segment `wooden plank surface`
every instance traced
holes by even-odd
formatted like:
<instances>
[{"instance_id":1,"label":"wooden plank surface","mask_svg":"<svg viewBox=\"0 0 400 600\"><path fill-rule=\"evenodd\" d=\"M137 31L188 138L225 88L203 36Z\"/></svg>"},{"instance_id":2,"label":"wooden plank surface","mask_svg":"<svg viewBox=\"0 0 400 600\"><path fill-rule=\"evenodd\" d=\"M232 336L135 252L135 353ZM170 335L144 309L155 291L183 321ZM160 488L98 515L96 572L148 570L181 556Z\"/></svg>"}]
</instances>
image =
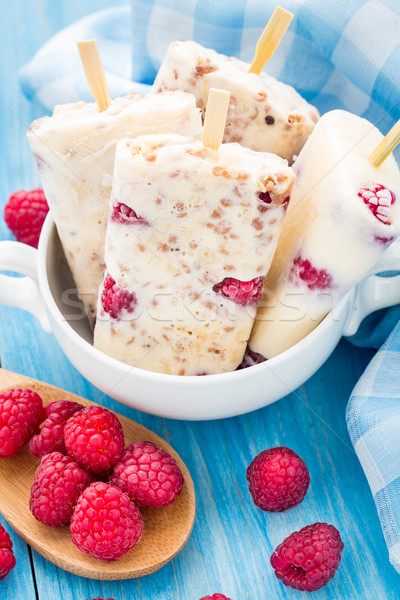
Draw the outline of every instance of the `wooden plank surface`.
<instances>
[{"instance_id":1,"label":"wooden plank surface","mask_svg":"<svg viewBox=\"0 0 400 600\"><path fill-rule=\"evenodd\" d=\"M131 410L106 397L82 378L66 359L52 336L43 333L34 318L16 309L0 307L0 361L4 368L49 382L112 408L136 420L165 438L177 450L192 474L197 496L197 517L192 535L182 552L158 572L140 579L117 582L99 582L74 576L56 567L34 552L32 571L27 545L13 534L18 564L8 579L0 582L0 600L82 600L98 596L120 600L197 600L208 593L223 592L233 600L294 599L302 597L301 593L285 588L274 576L268 560L273 549L292 531L317 520L325 520L338 526L345 543L342 565L336 577L327 587L312 596L317 600L394 600L399 597L400 579L388 562L387 552L368 485L349 440L344 419L346 403L353 386L372 356L372 352L355 348L343 341L324 366L307 384L278 403L242 417L205 423L180 422L158 418ZM25 100L18 89L16 71L50 35L74 20L92 11L114 5L111 0L72 0L68 2L45 0L16 0L10 4L3 0L0 27L3 51L0 55L0 197L2 205L14 189L35 187L39 182L25 137L26 126L42 112ZM254 455L263 449L279 444L287 445L299 453L309 465L312 480L309 492L301 505L283 514L267 514L255 508L247 490L245 470ZM0 218L0 238L12 238Z\"/></svg>"}]
</instances>

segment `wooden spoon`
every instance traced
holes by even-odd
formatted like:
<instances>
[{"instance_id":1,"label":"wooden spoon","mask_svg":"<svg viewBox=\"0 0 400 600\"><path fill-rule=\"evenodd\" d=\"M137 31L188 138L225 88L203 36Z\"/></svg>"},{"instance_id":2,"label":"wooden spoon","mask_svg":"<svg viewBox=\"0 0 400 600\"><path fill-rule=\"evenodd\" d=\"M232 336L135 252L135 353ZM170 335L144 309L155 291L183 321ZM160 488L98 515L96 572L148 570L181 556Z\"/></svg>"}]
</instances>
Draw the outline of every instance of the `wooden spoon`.
<instances>
[{"instance_id":1,"label":"wooden spoon","mask_svg":"<svg viewBox=\"0 0 400 600\"><path fill-rule=\"evenodd\" d=\"M30 490L39 460L31 455L27 446L13 457L0 459L0 512L19 535L38 552L56 565L74 574L84 577L103 580L118 580L138 577L150 574L158 570L180 551L188 539L194 523L195 511L195 493L192 479L187 468L173 448L157 435L148 429L124 416L117 414L123 426L126 444L141 440L149 440L165 450L177 460L185 481L181 495L170 506L163 508L144 508L142 512L144 523L143 537L138 545L120 559L111 563L104 563L79 550L72 542L68 526L52 528L41 523L34 518L29 509ZM38 393L43 400L44 404L61 399L76 401L88 406L94 403L61 389L21 375L0 369L0 392L10 388L28 388Z\"/></svg>"}]
</instances>

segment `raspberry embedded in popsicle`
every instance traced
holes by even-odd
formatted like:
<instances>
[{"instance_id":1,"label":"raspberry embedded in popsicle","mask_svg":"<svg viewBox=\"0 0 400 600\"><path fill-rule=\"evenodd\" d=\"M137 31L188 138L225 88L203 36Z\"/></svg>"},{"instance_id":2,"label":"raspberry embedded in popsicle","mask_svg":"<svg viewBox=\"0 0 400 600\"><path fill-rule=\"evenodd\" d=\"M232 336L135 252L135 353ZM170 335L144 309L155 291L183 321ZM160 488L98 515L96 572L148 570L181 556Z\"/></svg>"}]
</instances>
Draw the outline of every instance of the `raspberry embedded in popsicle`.
<instances>
[{"instance_id":1,"label":"raspberry embedded in popsicle","mask_svg":"<svg viewBox=\"0 0 400 600\"><path fill-rule=\"evenodd\" d=\"M300 256L299 256L295 258L289 277L292 282L296 282L299 279L307 284L309 290L323 290L333 288L333 283L332 276L324 269L318 269L312 265L311 261Z\"/></svg>"},{"instance_id":2,"label":"raspberry embedded in popsicle","mask_svg":"<svg viewBox=\"0 0 400 600\"><path fill-rule=\"evenodd\" d=\"M381 184L371 184L360 189L358 196L363 199L364 202L378 220L385 224L390 224L391 206L396 202L396 196L393 192Z\"/></svg>"},{"instance_id":3,"label":"raspberry embedded in popsicle","mask_svg":"<svg viewBox=\"0 0 400 600\"><path fill-rule=\"evenodd\" d=\"M101 296L101 301L103 309L106 312L114 319L119 319L124 310L129 313L133 312L136 306L136 297L134 293L131 293L117 286L115 281L108 273L104 279L103 290Z\"/></svg>"},{"instance_id":4,"label":"raspberry embedded in popsicle","mask_svg":"<svg viewBox=\"0 0 400 600\"><path fill-rule=\"evenodd\" d=\"M128 225L135 224L139 224L147 226L151 225L144 217L138 216L134 210L123 203L121 203L114 199L112 204L111 219L115 222Z\"/></svg>"},{"instance_id":5,"label":"raspberry embedded in popsicle","mask_svg":"<svg viewBox=\"0 0 400 600\"><path fill-rule=\"evenodd\" d=\"M249 281L240 281L237 279L228 277L212 287L213 291L218 294L218 293L238 304L244 306L248 305L257 306L262 294L263 286L263 278L261 277L255 278Z\"/></svg>"}]
</instances>

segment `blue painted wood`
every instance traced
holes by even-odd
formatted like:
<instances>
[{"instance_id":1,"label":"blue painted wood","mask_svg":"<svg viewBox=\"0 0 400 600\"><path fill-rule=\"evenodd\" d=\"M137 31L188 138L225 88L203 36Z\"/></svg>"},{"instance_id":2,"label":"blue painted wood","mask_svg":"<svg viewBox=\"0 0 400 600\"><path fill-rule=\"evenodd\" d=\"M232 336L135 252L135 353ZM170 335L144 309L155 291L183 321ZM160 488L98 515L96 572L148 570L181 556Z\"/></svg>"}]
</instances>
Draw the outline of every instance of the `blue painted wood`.
<instances>
[{"instance_id":1,"label":"blue painted wood","mask_svg":"<svg viewBox=\"0 0 400 600\"><path fill-rule=\"evenodd\" d=\"M301 388L274 405L244 416L220 421L195 423L166 420L134 411L106 397L82 378L66 359L52 336L45 334L33 317L16 309L0 307L0 360L3 367L44 380L97 401L137 420L166 438L177 449L192 473L198 500L196 521L192 536L182 552L159 572L141 579L121 582L97 582L73 576L57 568L34 552L33 565L39 600L82 600L99 596L121 600L136 598L143 600L197 600L206 594L222 592L234 600L273 598L277 600L300 598L300 593L283 587L275 577L269 564L269 557L275 547L291 532L317 520L325 520L339 527L345 543L342 565L336 577L326 588L314 594L315 600L391 600L399 597L400 579L388 562L387 552L368 485L349 440L344 419L346 402L353 386L372 356L372 352L355 348L343 341L316 375ZM77 2L53 2L49 0L20 0L7 4L0 23L0 38L7 51L0 54L0 76L3 83L0 92L0 201L2 205L14 189L35 187L39 182L25 138L27 126L41 111L26 101L19 92L16 77L17 70L47 38L60 28L94 10L113 5L111 0L81 0ZM267 514L255 508L247 490L245 471L252 458L263 449L280 444L287 445L300 453L309 466L312 480L309 492L301 505L283 514ZM28 550L25 544L13 533L18 564L11 576L0 583L0 600L33 600L36 596ZM12 238L0 218L0 238Z\"/></svg>"}]
</instances>

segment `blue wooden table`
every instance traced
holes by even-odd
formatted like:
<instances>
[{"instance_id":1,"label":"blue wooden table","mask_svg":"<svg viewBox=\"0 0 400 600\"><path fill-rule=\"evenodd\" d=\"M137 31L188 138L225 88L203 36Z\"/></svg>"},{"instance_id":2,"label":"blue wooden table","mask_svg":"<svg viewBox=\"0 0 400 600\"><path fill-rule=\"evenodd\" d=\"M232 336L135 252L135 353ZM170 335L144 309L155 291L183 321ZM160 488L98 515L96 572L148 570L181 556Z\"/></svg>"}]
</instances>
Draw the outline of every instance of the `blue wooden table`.
<instances>
[{"instance_id":1,"label":"blue wooden table","mask_svg":"<svg viewBox=\"0 0 400 600\"><path fill-rule=\"evenodd\" d=\"M372 351L355 348L343 341L321 370L302 387L274 405L241 417L211 422L182 422L163 419L136 412L106 397L82 378L65 357L52 336L44 333L33 317L16 309L0 307L0 358L2 367L52 383L117 410L151 428L170 442L182 456L192 474L197 494L197 517L192 535L182 552L157 573L140 579L120 582L100 582L79 578L57 568L32 550L6 525L13 539L17 564L11 575L0 583L0 600L82 600L99 596L121 600L195 600L219 590L234 600L293 599L303 597L301 593L284 587L275 577L268 561L272 551L288 534L307 524L321 520L338 526L345 544L342 563L336 577L326 588L314 594L315 600L384 600L400 598L400 578L391 567L370 491L348 436L344 418L347 399L354 385L372 356ZM30 122L43 113L22 96L17 81L17 71L50 36L63 27L93 11L114 5L112 0L71 0L64 2L49 0L1 0L0 41L0 172L1 204L16 189L37 187L39 180L26 140L26 130ZM298 507L282 514L267 514L255 508L246 487L245 471L252 458L264 448L286 444L304 458L311 472L311 486L304 502ZM0 239L12 238L0 217Z\"/></svg>"}]
</instances>

